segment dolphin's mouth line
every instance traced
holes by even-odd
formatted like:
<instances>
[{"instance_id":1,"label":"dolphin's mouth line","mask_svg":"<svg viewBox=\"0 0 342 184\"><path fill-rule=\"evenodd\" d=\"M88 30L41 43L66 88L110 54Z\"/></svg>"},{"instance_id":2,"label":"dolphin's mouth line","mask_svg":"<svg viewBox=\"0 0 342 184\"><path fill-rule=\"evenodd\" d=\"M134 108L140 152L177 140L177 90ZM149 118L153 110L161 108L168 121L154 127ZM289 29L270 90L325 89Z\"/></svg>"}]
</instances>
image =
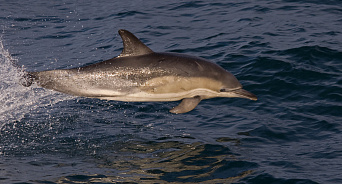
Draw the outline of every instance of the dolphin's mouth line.
<instances>
[{"instance_id":1,"label":"dolphin's mouth line","mask_svg":"<svg viewBox=\"0 0 342 184\"><path fill-rule=\"evenodd\" d=\"M241 88L237 88L239 89L226 90L228 89L221 89L220 92L226 92L231 93L237 96L237 97L246 98L252 100L257 100L257 96L250 92Z\"/></svg>"}]
</instances>

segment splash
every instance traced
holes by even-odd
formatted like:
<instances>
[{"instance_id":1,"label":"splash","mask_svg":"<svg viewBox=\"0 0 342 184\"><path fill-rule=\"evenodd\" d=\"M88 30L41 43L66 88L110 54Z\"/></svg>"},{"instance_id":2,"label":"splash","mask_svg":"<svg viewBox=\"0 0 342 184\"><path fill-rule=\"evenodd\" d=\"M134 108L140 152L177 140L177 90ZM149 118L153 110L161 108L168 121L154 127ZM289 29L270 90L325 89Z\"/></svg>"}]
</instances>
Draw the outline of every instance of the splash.
<instances>
[{"instance_id":1,"label":"splash","mask_svg":"<svg viewBox=\"0 0 342 184\"><path fill-rule=\"evenodd\" d=\"M12 57L8 50L4 47L2 38L0 36L0 102L1 106L0 111L0 131L6 123L9 123L22 120L25 117L30 115L30 113L36 109L51 105L67 99L72 97L66 97L63 95L58 94L54 92L38 88L34 86L29 88L25 87L20 84L20 80L24 74L24 67L20 67L17 65L18 61L17 59Z\"/></svg>"}]
</instances>

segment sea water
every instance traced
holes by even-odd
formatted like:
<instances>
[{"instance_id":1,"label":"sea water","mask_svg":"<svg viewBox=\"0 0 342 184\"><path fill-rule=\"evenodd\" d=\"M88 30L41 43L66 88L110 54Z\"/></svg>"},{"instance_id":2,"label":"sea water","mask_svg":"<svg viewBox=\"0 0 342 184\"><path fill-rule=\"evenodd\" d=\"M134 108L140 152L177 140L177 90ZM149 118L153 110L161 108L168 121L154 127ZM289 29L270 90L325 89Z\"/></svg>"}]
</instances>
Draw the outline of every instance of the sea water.
<instances>
[{"instance_id":1,"label":"sea water","mask_svg":"<svg viewBox=\"0 0 342 184\"><path fill-rule=\"evenodd\" d=\"M0 183L198 183L342 183L342 2L336 0L326 1L307 0L295 1L288 0L256 1L117 1L4 1L0 2L0 105ZM179 115L171 114L167 111L180 102L130 103L75 97L40 88L36 85L26 88L19 84L23 70L34 71L79 67L109 59L119 55L122 49L122 41L116 30L120 29L126 29L132 32L154 51L182 53L203 57L221 66L235 75L245 88L258 96L258 101L234 98L221 98L204 100L191 112Z\"/></svg>"}]
</instances>

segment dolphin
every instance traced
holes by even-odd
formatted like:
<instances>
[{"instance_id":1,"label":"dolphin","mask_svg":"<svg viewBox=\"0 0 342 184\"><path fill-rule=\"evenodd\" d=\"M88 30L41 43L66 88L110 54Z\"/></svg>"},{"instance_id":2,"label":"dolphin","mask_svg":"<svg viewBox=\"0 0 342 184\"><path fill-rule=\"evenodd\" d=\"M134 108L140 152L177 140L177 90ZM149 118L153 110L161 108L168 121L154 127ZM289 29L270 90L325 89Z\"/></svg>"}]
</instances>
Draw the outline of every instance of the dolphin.
<instances>
[{"instance_id":1,"label":"dolphin","mask_svg":"<svg viewBox=\"0 0 342 184\"><path fill-rule=\"evenodd\" d=\"M255 95L243 89L242 86L235 76L221 67L203 58L177 53L154 52L129 31L121 29L118 32L122 39L123 43L123 49L120 55L111 59L97 63L82 67L69 69L51 70L36 72L26 72L22 84L27 87L34 83L41 87L72 95L109 100L136 102L159 101L177 101L182 100L180 104L169 111L172 113L185 113L191 111L199 104L201 100L218 97L235 97L246 98L252 100L258 100Z\"/></svg>"}]
</instances>

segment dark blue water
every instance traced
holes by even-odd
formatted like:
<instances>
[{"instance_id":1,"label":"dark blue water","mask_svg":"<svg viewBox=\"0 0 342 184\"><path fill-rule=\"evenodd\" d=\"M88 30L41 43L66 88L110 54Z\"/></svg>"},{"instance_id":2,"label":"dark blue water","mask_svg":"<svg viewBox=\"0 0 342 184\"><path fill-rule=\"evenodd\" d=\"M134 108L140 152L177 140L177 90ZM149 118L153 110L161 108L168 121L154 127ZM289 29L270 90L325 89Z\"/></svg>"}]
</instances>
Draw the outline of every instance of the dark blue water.
<instances>
[{"instance_id":1,"label":"dark blue water","mask_svg":"<svg viewBox=\"0 0 342 184\"><path fill-rule=\"evenodd\" d=\"M290 1L198 1L80 1L76 3L69 1L10 1L0 0L0 105L0 183L147 183L330 183L342 183L342 2L337 0L322 1L314 0ZM186 114L176 115L167 112L179 102L130 103L74 97L35 87L25 88L19 84L21 69L32 71L78 67L115 57L121 52L122 42L117 33L117 29L128 29L155 51L164 51L190 54L206 58L218 64L235 75L248 91L255 93L258 97L258 102L234 98L219 98L202 101L196 109Z\"/></svg>"}]
</instances>

